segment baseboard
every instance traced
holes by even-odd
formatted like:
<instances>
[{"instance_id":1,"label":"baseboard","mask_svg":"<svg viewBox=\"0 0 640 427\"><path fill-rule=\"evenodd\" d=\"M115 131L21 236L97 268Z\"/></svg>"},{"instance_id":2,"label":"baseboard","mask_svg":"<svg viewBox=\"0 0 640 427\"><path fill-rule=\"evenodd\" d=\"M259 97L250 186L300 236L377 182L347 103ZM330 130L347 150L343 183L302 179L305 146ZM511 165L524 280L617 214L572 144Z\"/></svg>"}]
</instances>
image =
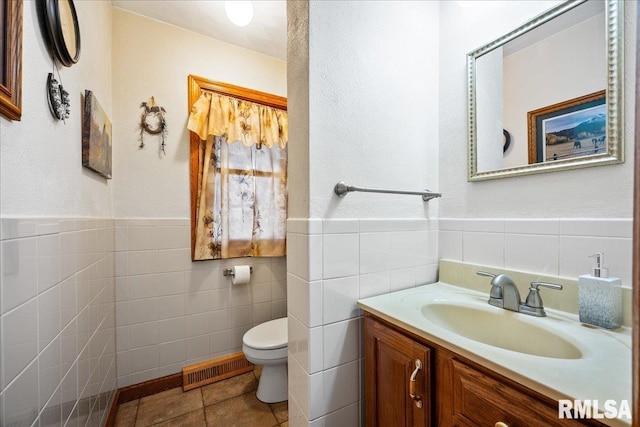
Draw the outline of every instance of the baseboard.
<instances>
[{"instance_id":1,"label":"baseboard","mask_svg":"<svg viewBox=\"0 0 640 427\"><path fill-rule=\"evenodd\" d=\"M114 427L118 409L120 404L138 399L165 391L174 388L182 386L182 372L177 373L118 389L110 407L109 414L105 423L105 427Z\"/></svg>"}]
</instances>

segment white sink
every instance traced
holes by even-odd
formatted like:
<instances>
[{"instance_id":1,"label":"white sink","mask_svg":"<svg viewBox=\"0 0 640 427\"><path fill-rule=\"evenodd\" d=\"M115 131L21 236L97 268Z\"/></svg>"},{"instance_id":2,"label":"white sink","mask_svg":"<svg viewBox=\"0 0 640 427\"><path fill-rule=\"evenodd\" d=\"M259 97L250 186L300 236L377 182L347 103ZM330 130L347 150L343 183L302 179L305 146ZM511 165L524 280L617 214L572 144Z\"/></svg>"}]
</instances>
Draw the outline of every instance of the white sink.
<instances>
[{"instance_id":1,"label":"white sink","mask_svg":"<svg viewBox=\"0 0 640 427\"><path fill-rule=\"evenodd\" d=\"M448 302L439 303L435 302L423 306L421 310L422 315L429 321L449 331L478 342L508 350L537 356L564 359L578 359L582 357L582 352L574 345L555 331L551 331L535 325L537 318L523 319L524 315L493 307L487 305L487 309L476 307L471 305Z\"/></svg>"}]
</instances>

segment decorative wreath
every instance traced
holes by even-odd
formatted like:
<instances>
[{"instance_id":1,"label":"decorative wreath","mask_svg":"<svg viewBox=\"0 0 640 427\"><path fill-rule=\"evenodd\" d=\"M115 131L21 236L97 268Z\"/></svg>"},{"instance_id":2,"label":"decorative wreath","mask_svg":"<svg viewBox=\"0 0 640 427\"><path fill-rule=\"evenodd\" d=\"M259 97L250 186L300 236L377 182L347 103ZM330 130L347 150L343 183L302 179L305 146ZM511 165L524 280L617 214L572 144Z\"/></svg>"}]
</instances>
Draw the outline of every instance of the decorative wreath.
<instances>
[{"instance_id":1,"label":"decorative wreath","mask_svg":"<svg viewBox=\"0 0 640 427\"><path fill-rule=\"evenodd\" d=\"M66 121L70 116L70 101L69 94L63 87L54 77L53 73L49 73L48 76L47 83L49 107L51 112L56 119Z\"/></svg>"},{"instance_id":2,"label":"decorative wreath","mask_svg":"<svg viewBox=\"0 0 640 427\"><path fill-rule=\"evenodd\" d=\"M151 97L150 104L146 102L142 102L139 107L143 109L140 120L140 143L139 148L144 148L144 142L143 137L145 132L152 135L161 135L161 144L160 149L163 154L166 154L165 149L165 138L168 132L165 117L166 111L163 107L155 105L154 97Z\"/></svg>"}]
</instances>

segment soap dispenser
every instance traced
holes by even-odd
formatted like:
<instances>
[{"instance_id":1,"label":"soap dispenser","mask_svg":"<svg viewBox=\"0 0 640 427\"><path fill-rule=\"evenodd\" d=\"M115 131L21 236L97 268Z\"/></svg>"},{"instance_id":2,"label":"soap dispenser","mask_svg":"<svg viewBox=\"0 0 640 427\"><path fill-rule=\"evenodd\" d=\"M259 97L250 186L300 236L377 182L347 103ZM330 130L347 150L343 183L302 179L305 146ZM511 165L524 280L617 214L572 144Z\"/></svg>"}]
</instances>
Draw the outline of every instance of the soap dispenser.
<instances>
[{"instance_id":1,"label":"soap dispenser","mask_svg":"<svg viewBox=\"0 0 640 427\"><path fill-rule=\"evenodd\" d=\"M622 320L622 296L621 279L608 276L608 270L603 267L604 259L604 254L599 252L590 256L595 258L595 265L592 269L591 274L583 275L578 277L578 286L579 320L585 323L609 329L613 329L621 326Z\"/></svg>"}]
</instances>

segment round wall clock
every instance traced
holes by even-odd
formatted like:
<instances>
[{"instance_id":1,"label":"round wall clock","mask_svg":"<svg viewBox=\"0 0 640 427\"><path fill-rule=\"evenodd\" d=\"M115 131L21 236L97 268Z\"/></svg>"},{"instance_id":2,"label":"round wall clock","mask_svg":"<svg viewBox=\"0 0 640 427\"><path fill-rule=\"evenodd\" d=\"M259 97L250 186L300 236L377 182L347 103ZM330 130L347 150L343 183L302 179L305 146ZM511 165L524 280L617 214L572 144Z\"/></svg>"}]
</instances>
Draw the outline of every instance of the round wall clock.
<instances>
[{"instance_id":1,"label":"round wall clock","mask_svg":"<svg viewBox=\"0 0 640 427\"><path fill-rule=\"evenodd\" d=\"M50 54L62 64L69 67L78 62L80 54L81 41L80 40L80 31L76 11L73 0L44 0L38 3L41 5L41 16L43 20L43 29Z\"/></svg>"}]
</instances>

